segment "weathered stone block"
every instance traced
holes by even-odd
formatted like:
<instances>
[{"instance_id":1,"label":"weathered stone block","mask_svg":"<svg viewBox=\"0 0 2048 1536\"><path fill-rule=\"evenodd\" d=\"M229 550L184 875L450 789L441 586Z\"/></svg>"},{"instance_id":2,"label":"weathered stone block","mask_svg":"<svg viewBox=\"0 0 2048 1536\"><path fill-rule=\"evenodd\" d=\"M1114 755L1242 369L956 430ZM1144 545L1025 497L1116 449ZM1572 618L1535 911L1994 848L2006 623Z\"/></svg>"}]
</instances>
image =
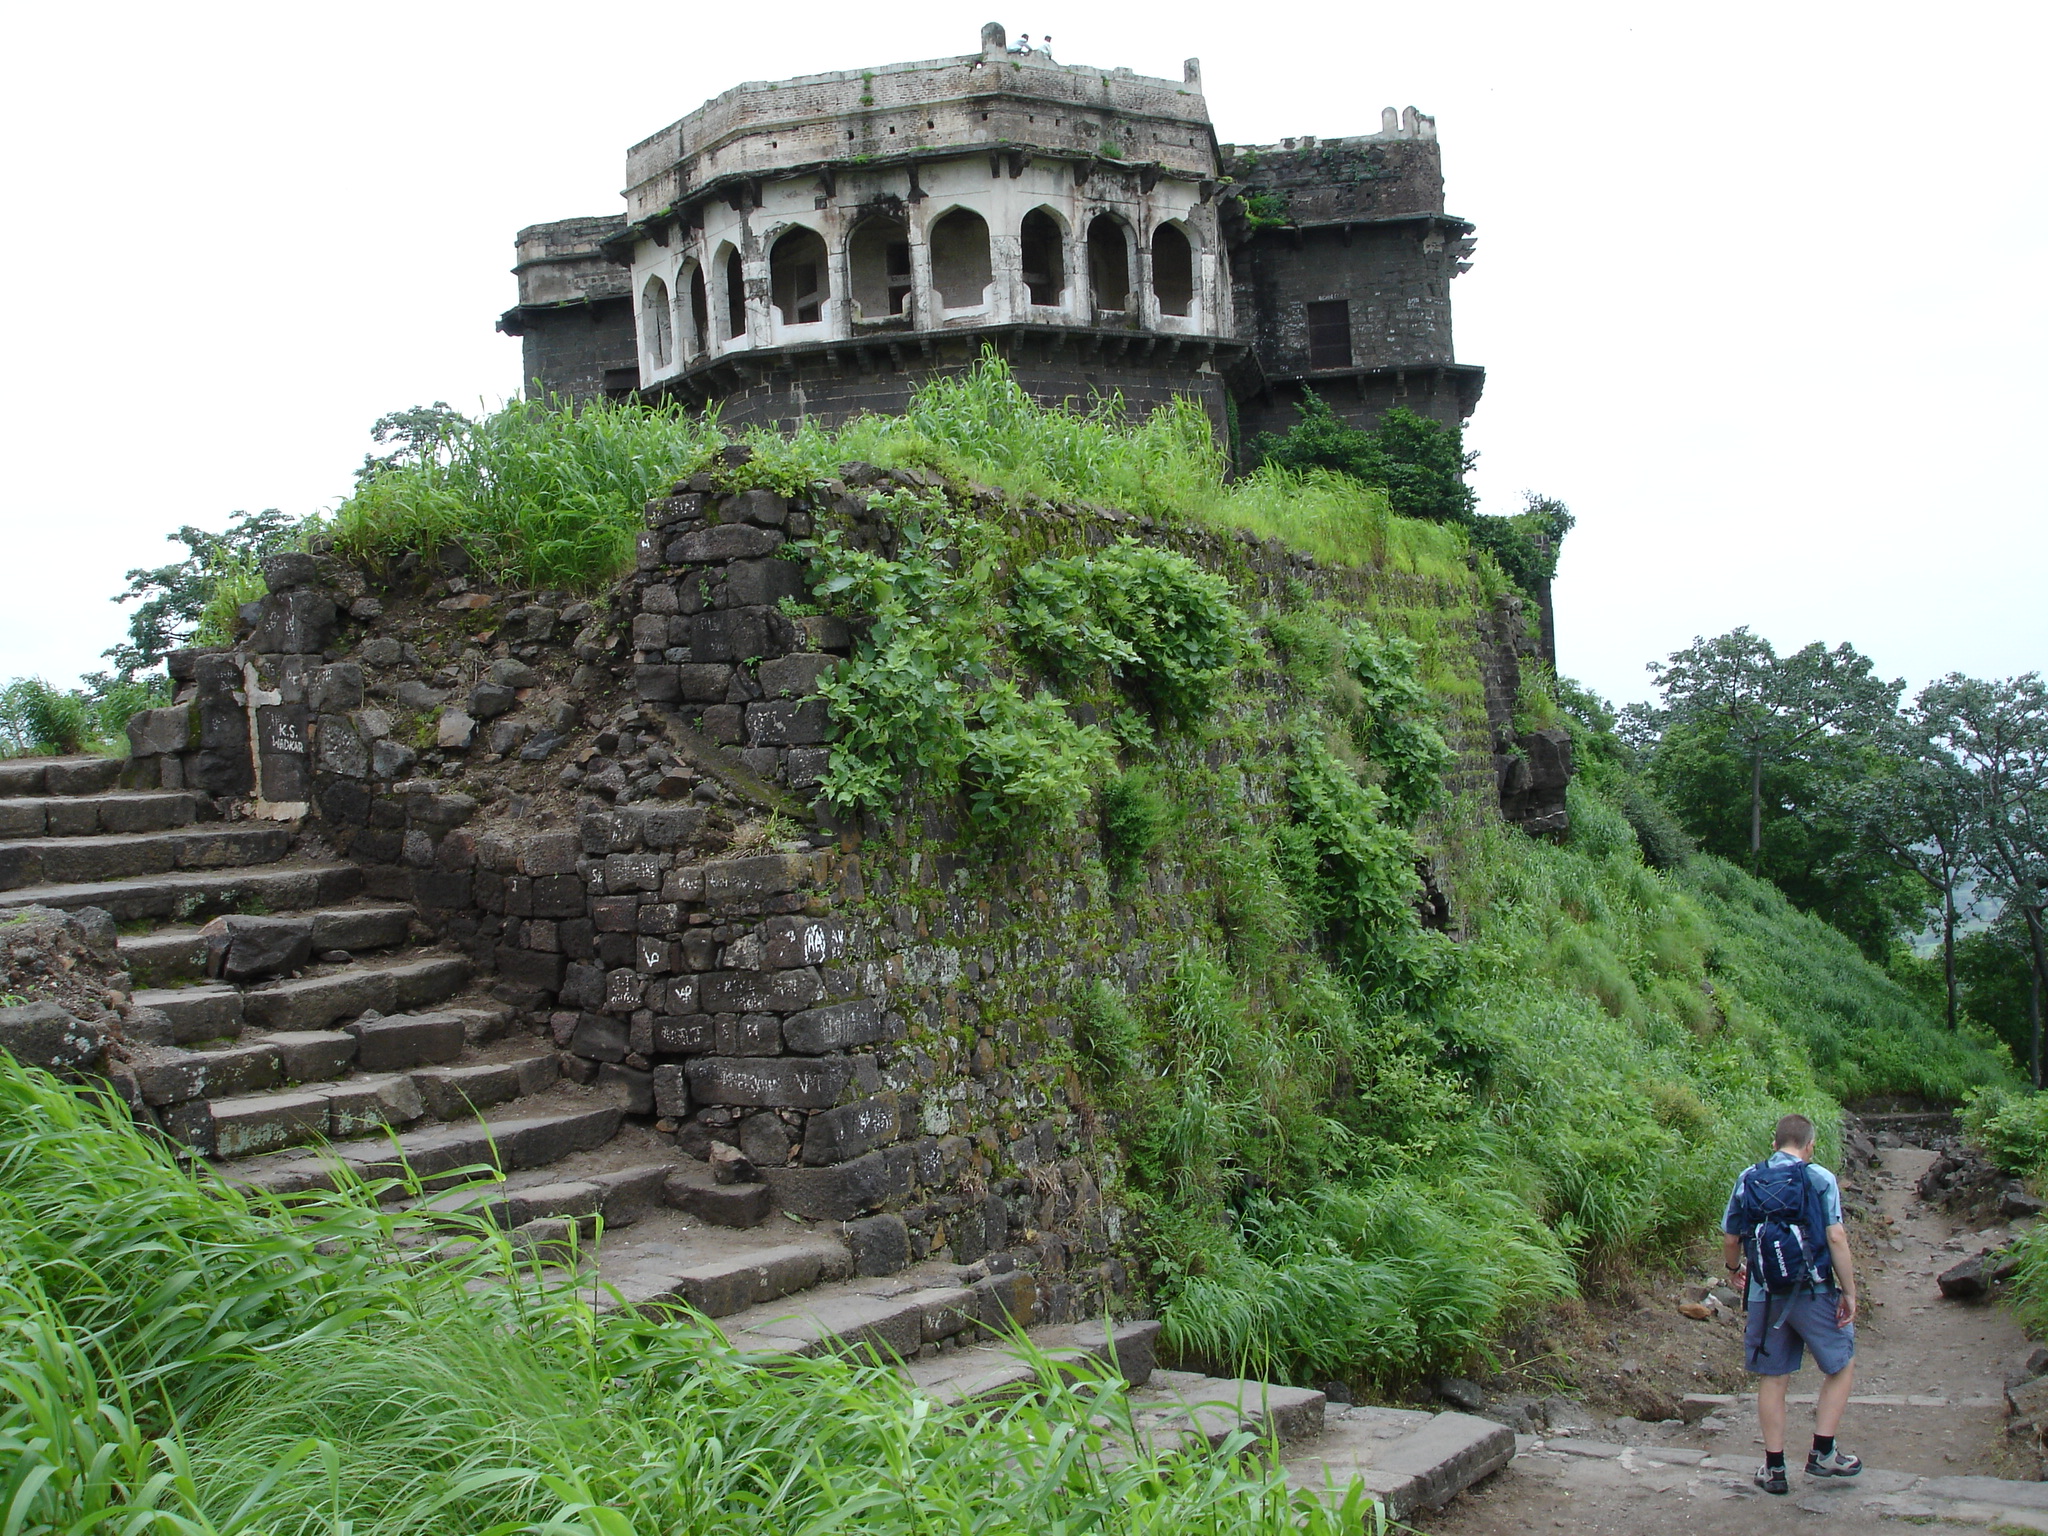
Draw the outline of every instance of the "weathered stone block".
<instances>
[{"instance_id":1,"label":"weathered stone block","mask_svg":"<svg viewBox=\"0 0 2048 1536\"><path fill-rule=\"evenodd\" d=\"M355 1066L363 1072L403 1071L414 1067L451 1061L460 1056L465 1044L463 1020L451 1014L429 1013L416 1015L401 1014L349 1024L344 1032L353 1035L357 1043Z\"/></svg>"},{"instance_id":2,"label":"weathered stone block","mask_svg":"<svg viewBox=\"0 0 2048 1536\"><path fill-rule=\"evenodd\" d=\"M668 543L665 553L667 561L672 564L720 562L768 555L780 547L784 540L781 534L767 529L738 524L720 524L684 534Z\"/></svg>"},{"instance_id":3,"label":"weathered stone block","mask_svg":"<svg viewBox=\"0 0 2048 1536\"><path fill-rule=\"evenodd\" d=\"M606 856L604 863L604 888L610 897L637 892L659 892L663 872L661 860L651 854L619 853Z\"/></svg>"},{"instance_id":4,"label":"weathered stone block","mask_svg":"<svg viewBox=\"0 0 2048 1536\"><path fill-rule=\"evenodd\" d=\"M769 699L806 697L816 692L818 683L840 663L836 656L811 652L794 654L761 662L758 672L758 679L764 695Z\"/></svg>"},{"instance_id":5,"label":"weathered stone block","mask_svg":"<svg viewBox=\"0 0 2048 1536\"><path fill-rule=\"evenodd\" d=\"M895 1094L885 1094L810 1115L805 1124L801 1159L806 1166L825 1166L843 1163L896 1140L902 1132L906 1105Z\"/></svg>"},{"instance_id":6,"label":"weathered stone block","mask_svg":"<svg viewBox=\"0 0 2048 1536\"><path fill-rule=\"evenodd\" d=\"M422 1118L426 1113L421 1092L412 1077L398 1073L355 1077L320 1089L328 1104L327 1135L336 1139L372 1133L384 1126L404 1127Z\"/></svg>"},{"instance_id":7,"label":"weathered stone block","mask_svg":"<svg viewBox=\"0 0 2048 1536\"><path fill-rule=\"evenodd\" d=\"M737 909L759 902L763 898L795 890L807 881L810 859L799 853L777 853L740 859L711 861L704 866L705 900L714 907Z\"/></svg>"},{"instance_id":8,"label":"weathered stone block","mask_svg":"<svg viewBox=\"0 0 2048 1536\"><path fill-rule=\"evenodd\" d=\"M652 1068L651 1083L655 1112L662 1116L680 1120L689 1117L693 1107L686 1076L682 1065L664 1064Z\"/></svg>"},{"instance_id":9,"label":"weathered stone block","mask_svg":"<svg viewBox=\"0 0 2048 1536\"><path fill-rule=\"evenodd\" d=\"M718 971L703 975L699 996L703 1011L714 1013L791 1013L814 1006L824 998L823 984L816 970L807 967L784 971Z\"/></svg>"},{"instance_id":10,"label":"weathered stone block","mask_svg":"<svg viewBox=\"0 0 2048 1536\"><path fill-rule=\"evenodd\" d=\"M654 663L637 664L633 669L633 682L635 697L644 702L659 703L676 702L680 696L677 667L673 665Z\"/></svg>"},{"instance_id":11,"label":"weathered stone block","mask_svg":"<svg viewBox=\"0 0 2048 1536\"><path fill-rule=\"evenodd\" d=\"M286 1093L212 1102L212 1129L214 1154L224 1158L247 1156L308 1142L326 1134L329 1122L329 1100L320 1093Z\"/></svg>"},{"instance_id":12,"label":"weathered stone block","mask_svg":"<svg viewBox=\"0 0 2048 1536\"><path fill-rule=\"evenodd\" d=\"M856 1078L857 1065L853 1059L812 1060L797 1058L752 1059L712 1057L689 1062L686 1069L693 1097L702 1104L750 1107L828 1108L839 1101Z\"/></svg>"},{"instance_id":13,"label":"weathered stone block","mask_svg":"<svg viewBox=\"0 0 2048 1536\"><path fill-rule=\"evenodd\" d=\"M347 1071L355 1056L357 1045L355 1038L345 1031L282 1031L263 1036L256 1044L275 1049L284 1080L295 1082L315 1082L334 1078Z\"/></svg>"},{"instance_id":14,"label":"weathered stone block","mask_svg":"<svg viewBox=\"0 0 2048 1536\"><path fill-rule=\"evenodd\" d=\"M706 1015L713 1019L715 1027L715 1053L722 1056L771 1056L779 1053L781 1044L779 1024L774 1015L761 1013L731 1014Z\"/></svg>"},{"instance_id":15,"label":"weathered stone block","mask_svg":"<svg viewBox=\"0 0 2048 1536\"><path fill-rule=\"evenodd\" d=\"M656 1112L651 1074L647 1071L615 1063L604 1063L598 1075L598 1086L610 1088L617 1096L621 1109L628 1114L644 1115Z\"/></svg>"},{"instance_id":16,"label":"weathered stone block","mask_svg":"<svg viewBox=\"0 0 2048 1536\"><path fill-rule=\"evenodd\" d=\"M162 1053L158 1060L140 1059L132 1066L142 1101L154 1106L173 1104L201 1098L221 1098L276 1087L283 1079L279 1050L269 1043L233 1046L219 1051Z\"/></svg>"},{"instance_id":17,"label":"weathered stone block","mask_svg":"<svg viewBox=\"0 0 2048 1536\"><path fill-rule=\"evenodd\" d=\"M908 1163L896 1163L879 1151L843 1164L822 1168L787 1168L763 1170L765 1179L775 1194L776 1207L810 1219L849 1221L892 1200L907 1196L912 1188Z\"/></svg>"},{"instance_id":18,"label":"weathered stone block","mask_svg":"<svg viewBox=\"0 0 2048 1536\"><path fill-rule=\"evenodd\" d=\"M716 1034L713 1017L705 1014L657 1015L652 1024L652 1044L655 1051L662 1055L709 1054L715 1050Z\"/></svg>"},{"instance_id":19,"label":"weathered stone block","mask_svg":"<svg viewBox=\"0 0 2048 1536\"><path fill-rule=\"evenodd\" d=\"M628 1025L624 1021L595 1013L586 1013L580 1016L569 1047L575 1055L603 1062L621 1062L628 1053L629 1041Z\"/></svg>"},{"instance_id":20,"label":"weathered stone block","mask_svg":"<svg viewBox=\"0 0 2048 1536\"><path fill-rule=\"evenodd\" d=\"M850 1222L846 1230L846 1239L856 1274L863 1276L883 1276L893 1274L905 1268L911 1261L909 1232L903 1218L894 1214L882 1214Z\"/></svg>"},{"instance_id":21,"label":"weathered stone block","mask_svg":"<svg viewBox=\"0 0 2048 1536\"><path fill-rule=\"evenodd\" d=\"M313 922L307 918L266 917L232 914L213 919L199 931L206 948L206 973L210 977L237 983L294 972L310 963L314 950Z\"/></svg>"},{"instance_id":22,"label":"weathered stone block","mask_svg":"<svg viewBox=\"0 0 2048 1536\"><path fill-rule=\"evenodd\" d=\"M0 1045L22 1063L58 1072L94 1070L103 1060L109 1035L104 1026L79 1020L55 1003L41 1001L0 1009Z\"/></svg>"},{"instance_id":23,"label":"weathered stone block","mask_svg":"<svg viewBox=\"0 0 2048 1536\"><path fill-rule=\"evenodd\" d=\"M810 1009L785 1019L782 1030L786 1048L799 1054L819 1055L897 1038L902 1032L872 999L860 999Z\"/></svg>"},{"instance_id":24,"label":"weathered stone block","mask_svg":"<svg viewBox=\"0 0 2048 1536\"><path fill-rule=\"evenodd\" d=\"M754 703L746 708L746 725L749 741L758 746L811 746L828 740L831 733L831 723L826 702L817 698L793 702L785 701Z\"/></svg>"},{"instance_id":25,"label":"weathered stone block","mask_svg":"<svg viewBox=\"0 0 2048 1536\"><path fill-rule=\"evenodd\" d=\"M733 667L728 664L710 664L690 663L675 667L677 690L675 697L681 702L697 704L715 704L723 701L731 682Z\"/></svg>"},{"instance_id":26,"label":"weathered stone block","mask_svg":"<svg viewBox=\"0 0 2048 1536\"><path fill-rule=\"evenodd\" d=\"M801 567L791 561L770 557L735 561L727 566L724 600L729 606L760 606L777 604L786 598L801 598L807 595Z\"/></svg>"},{"instance_id":27,"label":"weathered stone block","mask_svg":"<svg viewBox=\"0 0 2048 1536\"><path fill-rule=\"evenodd\" d=\"M142 711L130 717L127 730L133 756L182 753L197 747L195 715L190 703Z\"/></svg>"},{"instance_id":28,"label":"weathered stone block","mask_svg":"<svg viewBox=\"0 0 2048 1536\"><path fill-rule=\"evenodd\" d=\"M501 946L495 953L498 975L518 984L559 993L564 985L567 963L563 955Z\"/></svg>"},{"instance_id":29,"label":"weathered stone block","mask_svg":"<svg viewBox=\"0 0 2048 1536\"><path fill-rule=\"evenodd\" d=\"M251 650L264 653L303 654L322 652L333 640L338 624L338 612L332 600L322 592L299 589L273 594L262 599L260 617L248 643Z\"/></svg>"},{"instance_id":30,"label":"weathered stone block","mask_svg":"<svg viewBox=\"0 0 2048 1536\"><path fill-rule=\"evenodd\" d=\"M716 1225L738 1228L752 1228L768 1218L774 1209L772 1189L765 1183L719 1186L700 1176L692 1178L688 1170L669 1174L665 1187L665 1199L671 1206Z\"/></svg>"}]
</instances>

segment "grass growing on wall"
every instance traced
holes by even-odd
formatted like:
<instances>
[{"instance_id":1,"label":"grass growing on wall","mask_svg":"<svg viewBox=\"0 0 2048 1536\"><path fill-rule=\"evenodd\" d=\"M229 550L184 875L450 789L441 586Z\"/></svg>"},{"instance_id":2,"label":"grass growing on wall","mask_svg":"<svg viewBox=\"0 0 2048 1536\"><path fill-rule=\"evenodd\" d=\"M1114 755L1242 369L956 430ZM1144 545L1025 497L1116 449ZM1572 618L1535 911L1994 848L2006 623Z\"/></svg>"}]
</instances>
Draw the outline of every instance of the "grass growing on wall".
<instances>
[{"instance_id":1,"label":"grass growing on wall","mask_svg":"<svg viewBox=\"0 0 2048 1536\"><path fill-rule=\"evenodd\" d=\"M1036 1399L955 1410L917 1398L889 1369L838 1359L776 1359L771 1368L730 1348L701 1320L593 1314L571 1289L495 1284L514 1266L507 1241L487 1224L435 1226L380 1211L370 1190L295 1198L274 1211L213 1180L195 1181L113 1101L79 1094L0 1055L0 1506L9 1531L145 1536L317 1533L362 1536L603 1536L973 1532L1025 1536L1056 1530L1120 1536L1335 1536L1371 1518L1357 1498L1342 1512L1290 1491L1258 1462L1207 1453L1161 1458L1136 1446L1119 1390L1099 1377L1067 1381L1049 1363Z\"/></svg>"},{"instance_id":2,"label":"grass growing on wall","mask_svg":"<svg viewBox=\"0 0 2048 1536\"><path fill-rule=\"evenodd\" d=\"M668 406L593 401L576 408L521 400L473 420L451 417L424 450L380 469L339 508L330 529L343 553L376 558L461 545L487 576L511 584L593 589L629 567L645 501L713 462L718 449L736 440L753 448L753 462L719 474L722 486L795 490L834 475L845 461L930 470L1046 500L1093 500L1172 522L1251 531L1331 561L1371 565L1463 580L1468 543L1454 528L1392 516L1382 492L1327 473L1297 476L1272 468L1230 485L1206 415L1188 399L1133 419L1113 400L1087 411L1040 406L1027 395L1001 360L988 353L974 369L921 386L902 415L861 417L831 432L808 423L787 434L764 428L728 434L715 419Z\"/></svg>"}]
</instances>

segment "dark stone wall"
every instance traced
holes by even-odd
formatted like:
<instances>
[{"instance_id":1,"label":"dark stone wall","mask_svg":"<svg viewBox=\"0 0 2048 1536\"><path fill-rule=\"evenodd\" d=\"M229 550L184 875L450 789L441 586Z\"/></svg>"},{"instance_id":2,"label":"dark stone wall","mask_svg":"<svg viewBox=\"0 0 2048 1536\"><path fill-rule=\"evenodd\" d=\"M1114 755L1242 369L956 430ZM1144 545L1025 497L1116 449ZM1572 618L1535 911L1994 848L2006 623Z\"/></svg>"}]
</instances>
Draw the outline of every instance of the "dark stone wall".
<instances>
[{"instance_id":1,"label":"dark stone wall","mask_svg":"<svg viewBox=\"0 0 2048 1536\"><path fill-rule=\"evenodd\" d=\"M863 413L902 414L916 389L933 377L964 374L977 362L986 343L1007 360L1020 387L1042 404L1085 409L1118 394L1131 416L1143 416L1181 396L1195 399L1209 416L1219 443L1228 439L1227 390L1212 347L1177 344L1176 338L1021 327L949 336L903 336L895 347L866 343L786 349L770 357L748 354L720 360L700 378L649 390L650 396L721 402L721 420L730 427L794 423L807 418L832 427Z\"/></svg>"},{"instance_id":2,"label":"dark stone wall","mask_svg":"<svg viewBox=\"0 0 2048 1536\"><path fill-rule=\"evenodd\" d=\"M1294 377L1312 372L1304 305L1321 300L1347 300L1351 330L1351 367L1367 369L1454 361L1450 284L1458 269L1460 241L1438 221L1416 221L1349 230L1258 231L1233 253L1235 300L1241 326L1247 325L1260 364L1271 377Z\"/></svg>"},{"instance_id":3,"label":"dark stone wall","mask_svg":"<svg viewBox=\"0 0 2048 1536\"><path fill-rule=\"evenodd\" d=\"M1290 224L1298 225L1443 212L1444 195L1439 144L1434 139L1390 140L1365 138L1297 139L1295 148L1222 146L1221 173L1233 179L1239 196L1277 198L1283 206L1278 212Z\"/></svg>"},{"instance_id":4,"label":"dark stone wall","mask_svg":"<svg viewBox=\"0 0 2048 1536\"><path fill-rule=\"evenodd\" d=\"M501 323L501 328L522 338L523 380L530 397L540 398L550 394L572 401L626 393L638 386L637 342L632 305L627 297L615 297L543 307L523 307L510 312Z\"/></svg>"}]
</instances>

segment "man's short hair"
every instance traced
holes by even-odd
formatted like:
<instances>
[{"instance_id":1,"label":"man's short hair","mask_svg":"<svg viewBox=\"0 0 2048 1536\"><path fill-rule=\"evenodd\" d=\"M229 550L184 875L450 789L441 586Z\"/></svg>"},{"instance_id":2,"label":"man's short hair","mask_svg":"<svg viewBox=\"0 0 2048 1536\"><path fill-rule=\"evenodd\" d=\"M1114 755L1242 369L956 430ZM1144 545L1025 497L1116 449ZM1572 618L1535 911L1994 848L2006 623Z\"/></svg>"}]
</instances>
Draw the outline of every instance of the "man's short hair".
<instances>
[{"instance_id":1,"label":"man's short hair","mask_svg":"<svg viewBox=\"0 0 2048 1536\"><path fill-rule=\"evenodd\" d=\"M1804 1149L1813 1145L1815 1138L1814 1125L1808 1117L1798 1114L1788 1114L1780 1119L1775 1128L1774 1149Z\"/></svg>"}]
</instances>

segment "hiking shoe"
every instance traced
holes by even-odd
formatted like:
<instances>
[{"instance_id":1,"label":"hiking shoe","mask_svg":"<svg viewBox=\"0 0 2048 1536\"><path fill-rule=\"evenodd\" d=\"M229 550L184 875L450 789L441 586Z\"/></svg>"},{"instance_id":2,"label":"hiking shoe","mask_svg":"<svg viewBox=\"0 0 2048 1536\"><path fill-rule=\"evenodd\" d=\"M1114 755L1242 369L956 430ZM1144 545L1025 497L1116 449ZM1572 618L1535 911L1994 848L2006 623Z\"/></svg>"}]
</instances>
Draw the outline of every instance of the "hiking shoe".
<instances>
[{"instance_id":1,"label":"hiking shoe","mask_svg":"<svg viewBox=\"0 0 2048 1536\"><path fill-rule=\"evenodd\" d=\"M1773 1467L1767 1465L1758 1469L1755 1475L1755 1481L1758 1487L1768 1494L1783 1496L1789 1493L1789 1486L1786 1468L1782 1466Z\"/></svg>"},{"instance_id":2,"label":"hiking shoe","mask_svg":"<svg viewBox=\"0 0 2048 1536\"><path fill-rule=\"evenodd\" d=\"M1807 1475L1815 1477L1854 1477L1862 1471L1860 1459L1835 1450L1824 1456L1816 1453L1810 1453L1805 1468Z\"/></svg>"}]
</instances>

